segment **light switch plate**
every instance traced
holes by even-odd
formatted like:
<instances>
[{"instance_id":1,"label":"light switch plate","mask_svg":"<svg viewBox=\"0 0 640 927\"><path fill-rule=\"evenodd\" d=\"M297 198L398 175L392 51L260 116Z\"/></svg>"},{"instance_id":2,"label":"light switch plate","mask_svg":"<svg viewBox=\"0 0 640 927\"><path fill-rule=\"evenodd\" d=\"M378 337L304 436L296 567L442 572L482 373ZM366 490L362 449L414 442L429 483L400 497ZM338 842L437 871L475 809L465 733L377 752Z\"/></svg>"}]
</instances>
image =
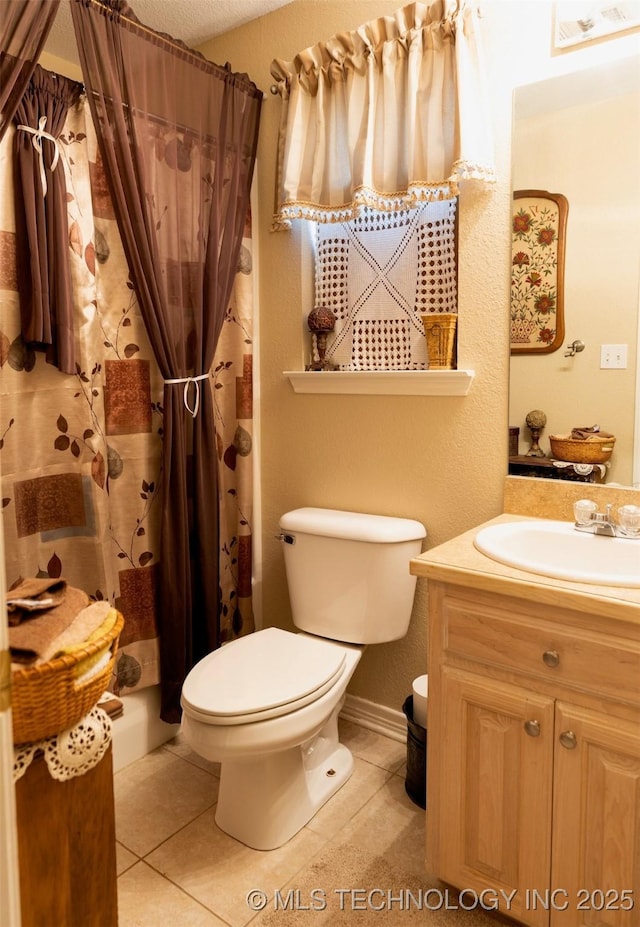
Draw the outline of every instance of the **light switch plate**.
<instances>
[{"instance_id":1,"label":"light switch plate","mask_svg":"<svg viewBox=\"0 0 640 927\"><path fill-rule=\"evenodd\" d=\"M601 352L600 369L625 369L627 366L627 354L628 348L627 344L603 344L601 347Z\"/></svg>"}]
</instances>

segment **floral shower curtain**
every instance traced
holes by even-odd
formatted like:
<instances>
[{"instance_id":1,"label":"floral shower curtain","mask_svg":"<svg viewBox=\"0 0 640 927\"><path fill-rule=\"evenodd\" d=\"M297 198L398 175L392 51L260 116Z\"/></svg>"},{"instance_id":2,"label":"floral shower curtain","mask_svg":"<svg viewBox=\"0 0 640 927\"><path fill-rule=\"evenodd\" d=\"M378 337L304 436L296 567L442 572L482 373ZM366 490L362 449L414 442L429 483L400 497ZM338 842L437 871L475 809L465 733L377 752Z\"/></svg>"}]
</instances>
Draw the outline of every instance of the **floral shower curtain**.
<instances>
[{"instance_id":1,"label":"floral shower curtain","mask_svg":"<svg viewBox=\"0 0 640 927\"><path fill-rule=\"evenodd\" d=\"M112 600L126 617L112 690L124 694L159 681L156 579L159 559L161 454L164 415L162 380L149 343L126 262L84 94L69 111L59 139L59 167L66 177L68 230L66 255L70 267L75 325L76 372L66 376L25 344L21 334L20 303L16 273L13 164L14 128L9 130L0 148L0 462L8 586L21 576L62 575L95 598ZM221 636L225 639L253 630L251 599L251 454L252 262L250 221L247 217L234 288L227 305L212 372L218 451L210 466L219 470L221 507L220 592Z\"/></svg>"}]
</instances>

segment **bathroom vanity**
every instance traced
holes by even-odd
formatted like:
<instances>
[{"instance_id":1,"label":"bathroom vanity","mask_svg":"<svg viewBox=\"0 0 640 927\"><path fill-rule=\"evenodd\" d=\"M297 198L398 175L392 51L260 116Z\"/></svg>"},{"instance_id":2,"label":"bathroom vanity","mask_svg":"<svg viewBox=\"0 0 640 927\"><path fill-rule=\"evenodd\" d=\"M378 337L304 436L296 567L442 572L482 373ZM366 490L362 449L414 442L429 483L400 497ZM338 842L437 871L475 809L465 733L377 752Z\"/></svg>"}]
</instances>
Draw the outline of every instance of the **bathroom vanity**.
<instances>
[{"instance_id":1,"label":"bathroom vanity","mask_svg":"<svg viewBox=\"0 0 640 927\"><path fill-rule=\"evenodd\" d=\"M411 572L428 580L428 642L427 870L464 893L467 904L475 895L517 921L536 927L629 927L640 923L640 589L593 585L539 576L503 565L478 552L473 543L479 527L412 560ZM488 524L520 519L519 515L503 515Z\"/></svg>"}]
</instances>

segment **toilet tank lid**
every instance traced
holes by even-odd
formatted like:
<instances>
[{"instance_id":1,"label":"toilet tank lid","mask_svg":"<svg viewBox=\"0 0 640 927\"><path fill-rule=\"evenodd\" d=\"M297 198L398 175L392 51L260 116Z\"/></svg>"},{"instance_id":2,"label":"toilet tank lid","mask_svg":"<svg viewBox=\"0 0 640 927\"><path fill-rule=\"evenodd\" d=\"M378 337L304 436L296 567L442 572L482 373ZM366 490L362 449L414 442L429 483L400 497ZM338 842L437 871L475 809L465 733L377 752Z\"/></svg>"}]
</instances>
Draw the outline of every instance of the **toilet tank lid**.
<instances>
[{"instance_id":1,"label":"toilet tank lid","mask_svg":"<svg viewBox=\"0 0 640 927\"><path fill-rule=\"evenodd\" d=\"M427 533L423 525L416 520L397 517L351 512L323 508L305 507L288 512L281 517L279 525L282 531L298 532L321 536L375 543L393 543L425 538Z\"/></svg>"}]
</instances>

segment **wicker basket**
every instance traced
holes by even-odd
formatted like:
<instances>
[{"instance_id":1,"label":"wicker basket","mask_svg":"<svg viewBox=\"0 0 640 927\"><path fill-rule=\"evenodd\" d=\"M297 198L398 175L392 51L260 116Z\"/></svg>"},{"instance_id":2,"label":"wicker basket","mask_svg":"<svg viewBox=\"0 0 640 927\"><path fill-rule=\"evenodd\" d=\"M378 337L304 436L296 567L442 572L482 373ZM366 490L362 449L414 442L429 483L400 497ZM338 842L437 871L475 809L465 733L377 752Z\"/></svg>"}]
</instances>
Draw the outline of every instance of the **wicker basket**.
<instances>
[{"instance_id":1,"label":"wicker basket","mask_svg":"<svg viewBox=\"0 0 640 927\"><path fill-rule=\"evenodd\" d=\"M612 436L602 436L594 434L585 439L571 439L569 435L553 435L549 436L552 457L560 461L589 464L604 463L610 459L616 439Z\"/></svg>"},{"instance_id":2,"label":"wicker basket","mask_svg":"<svg viewBox=\"0 0 640 927\"><path fill-rule=\"evenodd\" d=\"M64 655L42 664L13 672L11 682L13 730L14 744L31 743L59 733L75 725L84 715L88 713L108 687L113 670L118 642L124 623L122 615L118 612L116 623L107 633L71 655ZM111 656L104 667L83 681L77 680L108 651Z\"/></svg>"}]
</instances>

